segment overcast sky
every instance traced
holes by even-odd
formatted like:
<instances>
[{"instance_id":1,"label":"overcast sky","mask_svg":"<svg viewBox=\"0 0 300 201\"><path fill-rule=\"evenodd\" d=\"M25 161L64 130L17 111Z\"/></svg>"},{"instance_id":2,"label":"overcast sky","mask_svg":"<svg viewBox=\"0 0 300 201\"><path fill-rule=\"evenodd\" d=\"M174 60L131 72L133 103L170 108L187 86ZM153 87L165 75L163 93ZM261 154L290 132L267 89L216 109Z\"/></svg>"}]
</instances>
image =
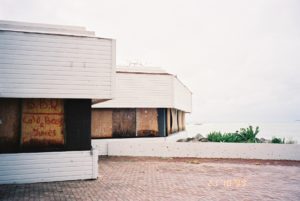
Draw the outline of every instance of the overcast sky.
<instances>
[{"instance_id":1,"label":"overcast sky","mask_svg":"<svg viewBox=\"0 0 300 201\"><path fill-rule=\"evenodd\" d=\"M203 122L236 121L240 122L257 121L293 121L300 118L300 0L251 0L247 1L239 0L221 0L217 1L185 0L180 1L170 0L133 0L119 1L109 0L105 1L95 0L0 0L0 19L32 22L86 26L90 30L96 31L97 36L117 39L117 64L126 65L132 62L141 63L145 66L161 67L170 72L176 74L193 92L193 111L191 117L192 121Z\"/></svg>"}]
</instances>

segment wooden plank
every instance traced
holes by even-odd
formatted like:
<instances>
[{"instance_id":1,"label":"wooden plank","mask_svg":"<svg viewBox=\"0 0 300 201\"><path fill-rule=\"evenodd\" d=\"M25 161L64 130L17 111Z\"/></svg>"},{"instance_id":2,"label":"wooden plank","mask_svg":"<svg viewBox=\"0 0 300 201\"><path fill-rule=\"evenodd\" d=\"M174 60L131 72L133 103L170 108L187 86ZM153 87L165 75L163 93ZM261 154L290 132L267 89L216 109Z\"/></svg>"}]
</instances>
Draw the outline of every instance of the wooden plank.
<instances>
[{"instance_id":1,"label":"wooden plank","mask_svg":"<svg viewBox=\"0 0 300 201\"><path fill-rule=\"evenodd\" d=\"M0 154L0 184L7 183L29 183L38 182L57 181L73 179L89 179L96 178L93 175L93 169L98 169L98 163L94 163L93 161L98 159L98 154L95 154L89 150L88 151L54 152L27 153L13 154Z\"/></svg>"},{"instance_id":2,"label":"wooden plank","mask_svg":"<svg viewBox=\"0 0 300 201\"><path fill-rule=\"evenodd\" d=\"M51 147L62 147L65 141L64 126L64 101L61 99L24 99L22 105L22 127L21 125L22 133L22 140L21 138L22 147L26 149L28 148L30 149L40 147L38 148Z\"/></svg>"},{"instance_id":3,"label":"wooden plank","mask_svg":"<svg viewBox=\"0 0 300 201\"><path fill-rule=\"evenodd\" d=\"M181 131L182 129L181 115L181 111L179 109L177 112L177 119L178 127L178 131Z\"/></svg>"},{"instance_id":4,"label":"wooden plank","mask_svg":"<svg viewBox=\"0 0 300 201\"><path fill-rule=\"evenodd\" d=\"M113 109L113 137L135 137L136 135L136 110L134 109Z\"/></svg>"},{"instance_id":5,"label":"wooden plank","mask_svg":"<svg viewBox=\"0 0 300 201\"><path fill-rule=\"evenodd\" d=\"M113 74L112 57L113 43L111 39L104 39L80 37L60 36L55 36L47 34L36 34L8 32L0 32L0 97L41 98L58 98L57 94L63 98L79 98L90 99L94 98L105 99L111 99L112 79ZM84 85L82 81L89 82ZM44 79L45 81L37 82ZM56 80L54 84L52 80Z\"/></svg>"},{"instance_id":6,"label":"wooden plank","mask_svg":"<svg viewBox=\"0 0 300 201\"><path fill-rule=\"evenodd\" d=\"M186 129L185 122L185 112L182 112L182 127L184 131Z\"/></svg>"},{"instance_id":7,"label":"wooden plank","mask_svg":"<svg viewBox=\"0 0 300 201\"><path fill-rule=\"evenodd\" d=\"M111 138L112 136L112 109L92 109L92 138L96 139L99 138Z\"/></svg>"},{"instance_id":8,"label":"wooden plank","mask_svg":"<svg viewBox=\"0 0 300 201\"><path fill-rule=\"evenodd\" d=\"M168 108L167 111L167 133L168 135L172 133L172 129L171 114L171 109Z\"/></svg>"},{"instance_id":9,"label":"wooden plank","mask_svg":"<svg viewBox=\"0 0 300 201\"><path fill-rule=\"evenodd\" d=\"M18 150L19 146L20 121L20 112L21 114L20 100L18 99L12 99L0 98L0 153L9 152L14 152Z\"/></svg>"},{"instance_id":10,"label":"wooden plank","mask_svg":"<svg viewBox=\"0 0 300 201\"><path fill-rule=\"evenodd\" d=\"M139 108L137 109L136 110L137 136L140 137L148 137L153 136L151 137L157 136L159 135L158 124L158 116L157 109L155 108Z\"/></svg>"},{"instance_id":11,"label":"wooden plank","mask_svg":"<svg viewBox=\"0 0 300 201\"><path fill-rule=\"evenodd\" d=\"M178 123L177 114L178 114L176 109L171 109L171 114L172 126L172 130L171 128L172 132L173 133L178 132Z\"/></svg>"}]
</instances>

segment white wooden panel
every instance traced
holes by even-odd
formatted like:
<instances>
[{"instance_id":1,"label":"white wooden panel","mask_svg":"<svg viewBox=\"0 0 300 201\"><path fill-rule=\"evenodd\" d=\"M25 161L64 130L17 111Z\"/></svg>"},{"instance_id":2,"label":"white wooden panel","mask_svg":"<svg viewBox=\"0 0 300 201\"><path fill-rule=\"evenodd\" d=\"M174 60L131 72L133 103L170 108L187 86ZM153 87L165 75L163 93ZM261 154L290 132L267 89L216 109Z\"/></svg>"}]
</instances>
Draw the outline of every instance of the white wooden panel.
<instances>
[{"instance_id":1,"label":"white wooden panel","mask_svg":"<svg viewBox=\"0 0 300 201\"><path fill-rule=\"evenodd\" d=\"M93 105L94 108L137 108L141 107L154 108L166 107L164 108L172 107L172 76L168 75L152 74L145 74L123 73L116 73L116 86L115 99Z\"/></svg>"},{"instance_id":2,"label":"white wooden panel","mask_svg":"<svg viewBox=\"0 0 300 201\"><path fill-rule=\"evenodd\" d=\"M175 77L173 78L174 88L174 108L181 110L185 112L191 112L192 110L192 94L189 90L184 84L179 81L177 77Z\"/></svg>"},{"instance_id":3,"label":"white wooden panel","mask_svg":"<svg viewBox=\"0 0 300 201\"><path fill-rule=\"evenodd\" d=\"M127 71L122 69L117 69L116 78L116 87L114 99L104 102L93 105L93 108L173 108L187 112L191 112L192 102L192 94L187 87L182 84L175 76L168 74L156 73L143 73L139 70L138 73L129 70ZM151 72L155 70L150 69Z\"/></svg>"},{"instance_id":4,"label":"white wooden panel","mask_svg":"<svg viewBox=\"0 0 300 201\"><path fill-rule=\"evenodd\" d=\"M81 179L96 179L99 173L94 171L98 169L98 153L96 149L91 151L81 151L59 152L28 153L12 154L0 154L0 184L15 183L27 183L40 182L59 181Z\"/></svg>"},{"instance_id":5,"label":"white wooden panel","mask_svg":"<svg viewBox=\"0 0 300 201\"><path fill-rule=\"evenodd\" d=\"M115 54L114 56L115 46L115 42L110 39L104 39L92 37L82 37L46 34L25 33L5 31L0 31L0 97L39 98L78 98L101 99L112 99L113 80L115 79L114 74Z\"/></svg>"}]
</instances>

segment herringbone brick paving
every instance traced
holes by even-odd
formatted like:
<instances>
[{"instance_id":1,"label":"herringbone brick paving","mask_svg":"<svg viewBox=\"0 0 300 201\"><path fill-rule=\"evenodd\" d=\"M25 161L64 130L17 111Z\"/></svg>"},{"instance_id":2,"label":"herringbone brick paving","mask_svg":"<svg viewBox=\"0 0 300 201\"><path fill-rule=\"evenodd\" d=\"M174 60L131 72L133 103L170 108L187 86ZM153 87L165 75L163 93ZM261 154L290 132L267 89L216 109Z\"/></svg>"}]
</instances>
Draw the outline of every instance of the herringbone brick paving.
<instances>
[{"instance_id":1,"label":"herringbone brick paving","mask_svg":"<svg viewBox=\"0 0 300 201\"><path fill-rule=\"evenodd\" d=\"M262 200L288 200L295 201L300 200L300 167L299 163L292 164L287 165L283 164L272 164L256 162L245 162L220 160L220 161L211 160L190 159L184 160L162 159L136 158L117 157L111 158L101 159L99 165L99 176L98 180L83 181L73 181L14 185L0 185L0 200L29 201L45 200L54 201L76 200L91 201L106 200L104 201L119 200L136 200L140 201L149 200L186 200L190 201L197 200L243 201Z\"/></svg>"}]
</instances>

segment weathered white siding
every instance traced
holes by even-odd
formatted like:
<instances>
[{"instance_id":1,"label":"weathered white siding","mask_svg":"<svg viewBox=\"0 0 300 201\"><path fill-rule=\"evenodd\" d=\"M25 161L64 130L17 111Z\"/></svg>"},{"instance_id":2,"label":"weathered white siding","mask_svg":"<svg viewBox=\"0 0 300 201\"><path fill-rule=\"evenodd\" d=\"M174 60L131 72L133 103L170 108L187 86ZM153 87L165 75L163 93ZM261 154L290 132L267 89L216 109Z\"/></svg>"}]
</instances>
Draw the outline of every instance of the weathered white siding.
<instances>
[{"instance_id":1,"label":"weathered white siding","mask_svg":"<svg viewBox=\"0 0 300 201\"><path fill-rule=\"evenodd\" d=\"M97 149L92 151L80 151L58 152L29 153L7 154L0 154L0 184L23 183L48 182L53 181L78 180L79 179L96 179L98 176L98 153Z\"/></svg>"},{"instance_id":2,"label":"weathered white siding","mask_svg":"<svg viewBox=\"0 0 300 201\"><path fill-rule=\"evenodd\" d=\"M117 68L116 79L116 87L114 99L104 102L93 105L93 108L173 108L181 110L187 112L191 112L192 102L192 94L187 87L180 82L176 76L168 74L163 71L156 70L152 69L148 70L145 68L141 70L137 69L130 69L126 70Z\"/></svg>"},{"instance_id":3,"label":"weathered white siding","mask_svg":"<svg viewBox=\"0 0 300 201\"><path fill-rule=\"evenodd\" d=\"M174 92L173 97L174 95L174 108L187 112L191 112L192 110L192 93L178 78L174 77L173 80Z\"/></svg>"},{"instance_id":4,"label":"weathered white siding","mask_svg":"<svg viewBox=\"0 0 300 201\"><path fill-rule=\"evenodd\" d=\"M93 105L93 107L106 108L141 108L145 107L150 108L165 108L172 107L172 91L171 87L172 83L172 76L166 75L160 75L146 74L124 73L116 73L116 91L114 99L101 103Z\"/></svg>"},{"instance_id":5,"label":"weathered white siding","mask_svg":"<svg viewBox=\"0 0 300 201\"><path fill-rule=\"evenodd\" d=\"M25 32L6 30L12 28L3 28L4 25L0 23L0 97L33 98L75 98L112 99L113 90L113 86L115 71L115 41L111 39L104 39L95 37L79 36L69 35L73 33L79 34L86 31L78 29L79 30L69 28L65 30L66 34L53 34L49 31L46 35L47 28L38 28L38 33L29 32ZM59 29L54 27L48 29ZM34 29L37 27L27 27Z\"/></svg>"}]
</instances>

